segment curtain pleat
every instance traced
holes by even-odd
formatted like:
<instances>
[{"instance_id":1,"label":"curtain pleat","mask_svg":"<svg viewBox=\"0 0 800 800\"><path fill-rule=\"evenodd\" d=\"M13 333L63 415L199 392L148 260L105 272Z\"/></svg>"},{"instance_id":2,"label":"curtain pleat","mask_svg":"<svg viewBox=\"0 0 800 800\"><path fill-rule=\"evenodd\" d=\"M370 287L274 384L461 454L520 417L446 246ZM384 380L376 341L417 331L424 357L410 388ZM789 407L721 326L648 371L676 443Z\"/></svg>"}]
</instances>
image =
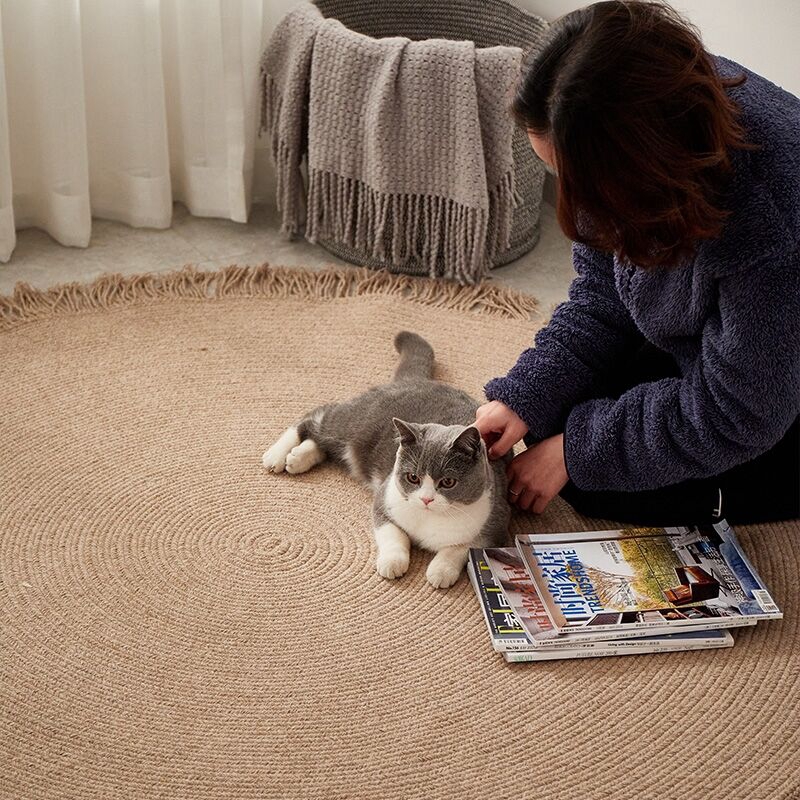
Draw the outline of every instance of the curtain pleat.
<instances>
[{"instance_id":1,"label":"curtain pleat","mask_svg":"<svg viewBox=\"0 0 800 800\"><path fill-rule=\"evenodd\" d=\"M174 46L165 50L164 66L170 139L170 158L173 165L173 197L184 202L194 216L225 216L240 222L246 221L251 192L258 56L261 44L261 3L244 0L225 0L223 9L220 4L199 4L191 0L163 0L162 11L164 34L170 37Z\"/></svg>"},{"instance_id":2,"label":"curtain pleat","mask_svg":"<svg viewBox=\"0 0 800 800\"><path fill-rule=\"evenodd\" d=\"M182 201L193 215L226 218L245 223L252 203L258 103L258 60L269 28L283 12L285 0L194 0L0 0L0 262L9 260L15 244L15 229L38 226L62 244L86 247L90 241L92 216L112 219L134 226L165 228L171 225L173 201Z\"/></svg>"},{"instance_id":3,"label":"curtain pleat","mask_svg":"<svg viewBox=\"0 0 800 800\"><path fill-rule=\"evenodd\" d=\"M172 199L162 59L160 12L158 0L81 0L81 29L84 58L91 206L93 216L117 220L133 226L164 228L171 224Z\"/></svg>"},{"instance_id":4,"label":"curtain pleat","mask_svg":"<svg viewBox=\"0 0 800 800\"><path fill-rule=\"evenodd\" d=\"M88 246L91 228L88 176L88 161L80 29L79 0L63 0L55 4L48 0L3 0L2 6L4 57L14 215L17 228L40 227L63 245Z\"/></svg>"},{"instance_id":5,"label":"curtain pleat","mask_svg":"<svg viewBox=\"0 0 800 800\"><path fill-rule=\"evenodd\" d=\"M12 200L12 185L9 132L8 125L8 106L5 75L5 71L0 68L0 261L4 262L9 259L16 243L14 216ZM0 66L4 63L2 7L0 5Z\"/></svg>"}]
</instances>

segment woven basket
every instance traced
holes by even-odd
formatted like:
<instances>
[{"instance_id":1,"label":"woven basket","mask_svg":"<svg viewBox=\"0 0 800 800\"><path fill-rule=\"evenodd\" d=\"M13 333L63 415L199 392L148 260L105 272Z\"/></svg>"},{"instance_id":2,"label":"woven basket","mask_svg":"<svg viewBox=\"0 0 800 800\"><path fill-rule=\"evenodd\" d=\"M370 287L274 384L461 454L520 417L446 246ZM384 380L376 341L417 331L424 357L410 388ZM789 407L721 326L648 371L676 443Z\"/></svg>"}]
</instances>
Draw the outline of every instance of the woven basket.
<instances>
[{"instance_id":1,"label":"woven basket","mask_svg":"<svg viewBox=\"0 0 800 800\"><path fill-rule=\"evenodd\" d=\"M313 0L325 18L334 18L353 31L376 38L402 36L416 41L431 38L473 41L477 48L502 45L519 47L529 56L535 52L548 25L542 18L529 14L502 0L394 0L388 4L371 0ZM501 266L521 256L538 242L540 231L540 211L545 173L544 165L534 154L524 131L516 127L512 138L515 190L518 199L514 210L509 249L498 253L490 263L490 267ZM367 253L338 242L319 238L319 243L339 258L359 265L418 275L429 275L430 264L410 260L398 265L376 258ZM393 233L388 225L384 234L389 242Z\"/></svg>"}]
</instances>

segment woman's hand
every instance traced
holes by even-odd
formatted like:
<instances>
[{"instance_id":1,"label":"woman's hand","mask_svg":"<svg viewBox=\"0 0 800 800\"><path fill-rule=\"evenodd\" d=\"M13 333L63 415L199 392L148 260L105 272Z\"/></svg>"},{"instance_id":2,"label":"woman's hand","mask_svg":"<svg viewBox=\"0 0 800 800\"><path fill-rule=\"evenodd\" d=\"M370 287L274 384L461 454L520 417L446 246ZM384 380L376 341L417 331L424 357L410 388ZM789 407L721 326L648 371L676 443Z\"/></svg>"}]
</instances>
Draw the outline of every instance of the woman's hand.
<instances>
[{"instance_id":1,"label":"woman's hand","mask_svg":"<svg viewBox=\"0 0 800 800\"><path fill-rule=\"evenodd\" d=\"M488 448L488 454L491 459L499 458L506 454L514 445L523 438L528 431L528 426L516 413L500 401L490 401L480 406L476 412L476 420L474 424L478 429Z\"/></svg>"},{"instance_id":2,"label":"woman's hand","mask_svg":"<svg viewBox=\"0 0 800 800\"><path fill-rule=\"evenodd\" d=\"M534 513L542 513L550 501L558 494L568 481L564 452L563 433L544 440L516 456L509 464L506 471L509 482L509 502L524 510L530 510Z\"/></svg>"}]
</instances>

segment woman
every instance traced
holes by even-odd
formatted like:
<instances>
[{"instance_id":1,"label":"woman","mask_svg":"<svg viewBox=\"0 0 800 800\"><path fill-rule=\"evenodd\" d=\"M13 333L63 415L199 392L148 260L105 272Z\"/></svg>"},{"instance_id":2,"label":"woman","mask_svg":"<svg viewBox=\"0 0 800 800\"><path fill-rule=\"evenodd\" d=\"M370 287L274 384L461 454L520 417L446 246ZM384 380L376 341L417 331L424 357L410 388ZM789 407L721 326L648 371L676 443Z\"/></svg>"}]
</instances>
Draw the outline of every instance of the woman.
<instances>
[{"instance_id":1,"label":"woman","mask_svg":"<svg viewBox=\"0 0 800 800\"><path fill-rule=\"evenodd\" d=\"M526 128L534 151L557 172L559 225L573 241L574 280L568 296L507 375L489 381L475 423L490 448L490 457L500 457L522 438L528 447L509 464L509 501L539 514L559 492L581 513L643 524L666 525L726 518L733 524L800 517L800 100L734 62L707 53L694 29L667 5L649 2L600 2L557 19L542 50L526 67L513 104L513 113Z\"/></svg>"}]
</instances>

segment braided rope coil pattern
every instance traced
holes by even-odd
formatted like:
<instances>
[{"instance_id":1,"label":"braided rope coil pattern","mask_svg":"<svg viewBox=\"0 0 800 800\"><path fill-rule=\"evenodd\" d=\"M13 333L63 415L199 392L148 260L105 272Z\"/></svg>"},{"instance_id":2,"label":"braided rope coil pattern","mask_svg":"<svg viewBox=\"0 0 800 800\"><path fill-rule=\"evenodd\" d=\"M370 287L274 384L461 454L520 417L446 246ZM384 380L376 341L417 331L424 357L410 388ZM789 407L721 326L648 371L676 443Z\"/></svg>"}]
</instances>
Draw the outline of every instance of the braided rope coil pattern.
<instances>
[{"instance_id":1,"label":"braided rope coil pattern","mask_svg":"<svg viewBox=\"0 0 800 800\"><path fill-rule=\"evenodd\" d=\"M394 582L375 574L369 492L329 463L297 476L268 474L260 467L260 454L292 420L318 403L346 397L388 378L396 360L391 337L401 327L421 332L436 348L438 377L479 397L486 376L512 364L537 325L532 298L491 287L459 287L361 270L279 270L264 266L211 273L189 269L169 275L103 278L88 286L74 284L43 292L23 286L0 302L2 378L0 525L0 792L4 800L51 798L448 798L464 796L534 796L543 800L685 796L789 800L800 796L797 574L800 533L797 523L753 526L737 532L785 613L785 619L738 632L732 650L511 665L493 653L467 577L445 592L426 583L427 554L414 550L409 574ZM557 503L539 520L516 513L511 531L589 529L608 524L578 517Z\"/></svg>"}]
</instances>

